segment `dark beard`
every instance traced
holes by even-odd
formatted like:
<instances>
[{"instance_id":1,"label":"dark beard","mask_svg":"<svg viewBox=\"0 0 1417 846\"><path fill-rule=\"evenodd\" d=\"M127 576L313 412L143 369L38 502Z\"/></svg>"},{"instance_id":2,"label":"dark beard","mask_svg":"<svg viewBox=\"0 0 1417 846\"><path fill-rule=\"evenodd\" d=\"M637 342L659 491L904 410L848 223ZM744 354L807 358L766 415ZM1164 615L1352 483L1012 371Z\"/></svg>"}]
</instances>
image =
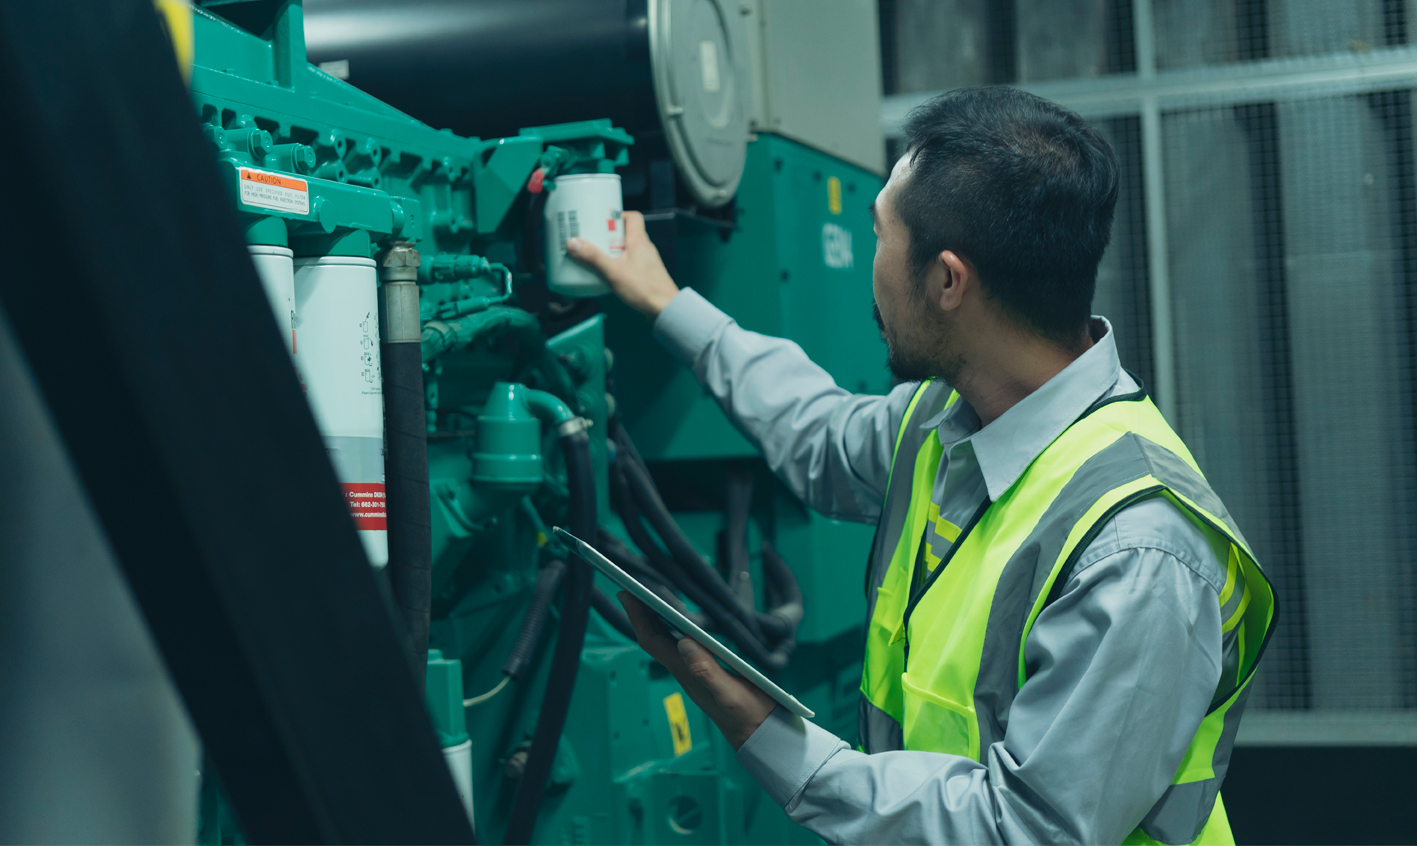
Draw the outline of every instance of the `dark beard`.
<instances>
[{"instance_id":1,"label":"dark beard","mask_svg":"<svg viewBox=\"0 0 1417 846\"><path fill-rule=\"evenodd\" d=\"M941 374L935 372L940 368L925 357L902 352L892 341L892 334L886 328L878 306L873 302L872 315L887 345L888 355L886 365L899 382L920 382Z\"/></svg>"}]
</instances>

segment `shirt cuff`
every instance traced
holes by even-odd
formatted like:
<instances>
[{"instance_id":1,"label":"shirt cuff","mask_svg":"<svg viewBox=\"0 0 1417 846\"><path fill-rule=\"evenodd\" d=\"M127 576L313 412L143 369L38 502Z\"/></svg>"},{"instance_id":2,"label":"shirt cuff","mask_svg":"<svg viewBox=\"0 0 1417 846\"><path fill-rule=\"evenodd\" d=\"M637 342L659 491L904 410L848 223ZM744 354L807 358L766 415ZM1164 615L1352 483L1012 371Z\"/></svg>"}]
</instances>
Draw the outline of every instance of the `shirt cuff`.
<instances>
[{"instance_id":1,"label":"shirt cuff","mask_svg":"<svg viewBox=\"0 0 1417 846\"><path fill-rule=\"evenodd\" d=\"M848 747L840 738L811 722L793 715L779 705L737 751L737 760L759 783L779 806L786 807L830 757Z\"/></svg>"},{"instance_id":2,"label":"shirt cuff","mask_svg":"<svg viewBox=\"0 0 1417 846\"><path fill-rule=\"evenodd\" d=\"M689 287L681 290L659 314L653 323L653 335L687 366L693 367L702 353L726 324L731 323L731 318Z\"/></svg>"}]
</instances>

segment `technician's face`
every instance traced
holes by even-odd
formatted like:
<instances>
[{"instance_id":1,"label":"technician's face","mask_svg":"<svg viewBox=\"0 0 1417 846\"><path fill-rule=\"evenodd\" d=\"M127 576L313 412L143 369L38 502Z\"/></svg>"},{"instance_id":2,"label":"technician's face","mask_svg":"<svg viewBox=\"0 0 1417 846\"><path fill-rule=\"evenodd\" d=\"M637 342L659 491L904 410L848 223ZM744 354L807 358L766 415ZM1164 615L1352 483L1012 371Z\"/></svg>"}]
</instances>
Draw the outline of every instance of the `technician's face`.
<instances>
[{"instance_id":1,"label":"technician's face","mask_svg":"<svg viewBox=\"0 0 1417 846\"><path fill-rule=\"evenodd\" d=\"M900 185L910 176L910 164L908 155L897 162L888 180L872 206L877 244L873 267L874 315L888 348L888 366L897 377L905 381L918 381L934 375L929 353L935 345L931 343L927 306L908 259L909 232L894 210L892 199Z\"/></svg>"}]
</instances>

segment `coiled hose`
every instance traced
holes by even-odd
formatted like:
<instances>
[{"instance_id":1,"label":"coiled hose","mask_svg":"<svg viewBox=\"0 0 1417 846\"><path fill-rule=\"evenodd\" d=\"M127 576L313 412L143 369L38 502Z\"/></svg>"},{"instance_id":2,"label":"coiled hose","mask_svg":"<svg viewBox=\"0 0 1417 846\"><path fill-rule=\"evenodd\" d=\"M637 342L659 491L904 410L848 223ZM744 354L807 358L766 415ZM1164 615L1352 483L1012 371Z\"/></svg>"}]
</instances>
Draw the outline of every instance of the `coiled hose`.
<instances>
[{"instance_id":1,"label":"coiled hose","mask_svg":"<svg viewBox=\"0 0 1417 846\"><path fill-rule=\"evenodd\" d=\"M540 641L552 601L567 569L565 562L558 560L551 560L540 570L535 588L517 637L503 667L503 675L518 680L529 664Z\"/></svg>"}]
</instances>

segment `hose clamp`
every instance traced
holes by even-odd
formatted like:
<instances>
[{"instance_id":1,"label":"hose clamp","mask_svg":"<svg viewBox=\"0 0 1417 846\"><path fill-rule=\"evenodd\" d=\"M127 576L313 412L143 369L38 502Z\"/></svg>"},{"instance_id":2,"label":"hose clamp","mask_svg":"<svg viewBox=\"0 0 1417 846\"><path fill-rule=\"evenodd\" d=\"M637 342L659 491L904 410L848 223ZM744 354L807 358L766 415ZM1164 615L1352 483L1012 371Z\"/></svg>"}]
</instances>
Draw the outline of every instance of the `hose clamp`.
<instances>
[{"instance_id":1,"label":"hose clamp","mask_svg":"<svg viewBox=\"0 0 1417 846\"><path fill-rule=\"evenodd\" d=\"M592 420L582 417L575 417L562 423L557 426L557 433L560 438L568 437L584 431L588 429L594 424Z\"/></svg>"}]
</instances>

